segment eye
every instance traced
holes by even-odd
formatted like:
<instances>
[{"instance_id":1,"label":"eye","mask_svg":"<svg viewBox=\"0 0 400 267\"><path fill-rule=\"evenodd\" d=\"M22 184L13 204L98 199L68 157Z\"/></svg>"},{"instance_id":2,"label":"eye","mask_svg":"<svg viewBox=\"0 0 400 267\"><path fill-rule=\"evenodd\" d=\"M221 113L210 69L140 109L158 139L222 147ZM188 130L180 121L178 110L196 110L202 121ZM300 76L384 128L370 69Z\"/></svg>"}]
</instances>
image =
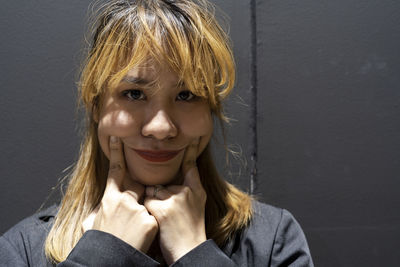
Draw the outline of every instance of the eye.
<instances>
[{"instance_id":1,"label":"eye","mask_svg":"<svg viewBox=\"0 0 400 267\"><path fill-rule=\"evenodd\" d=\"M130 89L132 90L124 90L122 94L130 100L143 100L145 99L145 95L142 90L134 89Z\"/></svg>"},{"instance_id":2,"label":"eye","mask_svg":"<svg viewBox=\"0 0 400 267\"><path fill-rule=\"evenodd\" d=\"M196 94L195 96L191 91L187 90L183 91L182 91L178 93L177 100L182 101L188 101L192 100L196 98Z\"/></svg>"}]
</instances>

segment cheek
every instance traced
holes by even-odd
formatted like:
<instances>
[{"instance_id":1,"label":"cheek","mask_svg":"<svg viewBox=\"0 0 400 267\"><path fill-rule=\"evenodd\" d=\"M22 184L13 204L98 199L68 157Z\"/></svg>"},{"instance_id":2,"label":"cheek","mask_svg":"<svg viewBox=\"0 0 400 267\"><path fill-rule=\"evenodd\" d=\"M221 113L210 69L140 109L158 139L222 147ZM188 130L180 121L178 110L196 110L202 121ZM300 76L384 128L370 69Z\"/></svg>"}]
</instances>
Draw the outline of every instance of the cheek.
<instances>
[{"instance_id":1,"label":"cheek","mask_svg":"<svg viewBox=\"0 0 400 267\"><path fill-rule=\"evenodd\" d=\"M211 113L208 109L200 111L196 114L186 118L186 122L183 125L181 129L183 133L187 137L192 140L199 137L201 138L200 140L198 156L203 151L209 142L213 132L213 122Z\"/></svg>"},{"instance_id":2,"label":"cheek","mask_svg":"<svg viewBox=\"0 0 400 267\"><path fill-rule=\"evenodd\" d=\"M133 135L136 129L138 129L137 124L139 123L135 120L131 114L125 111L119 111L109 112L101 115L98 126L98 135L100 144L103 151L109 159L109 140L110 136L116 136L122 138Z\"/></svg>"}]
</instances>

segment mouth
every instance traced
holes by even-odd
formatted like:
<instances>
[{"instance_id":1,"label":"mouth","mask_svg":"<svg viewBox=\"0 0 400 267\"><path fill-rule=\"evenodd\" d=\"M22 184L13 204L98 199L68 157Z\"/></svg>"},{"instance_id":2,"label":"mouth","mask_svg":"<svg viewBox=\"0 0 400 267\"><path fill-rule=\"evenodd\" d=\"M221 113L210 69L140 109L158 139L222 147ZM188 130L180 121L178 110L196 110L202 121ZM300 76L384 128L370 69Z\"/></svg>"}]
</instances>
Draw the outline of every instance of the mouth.
<instances>
[{"instance_id":1,"label":"mouth","mask_svg":"<svg viewBox=\"0 0 400 267\"><path fill-rule=\"evenodd\" d=\"M183 149L179 150L167 150L169 151L162 150L158 150L154 151L150 150L141 150L133 149L136 153L144 159L153 162L166 162L176 157Z\"/></svg>"}]
</instances>

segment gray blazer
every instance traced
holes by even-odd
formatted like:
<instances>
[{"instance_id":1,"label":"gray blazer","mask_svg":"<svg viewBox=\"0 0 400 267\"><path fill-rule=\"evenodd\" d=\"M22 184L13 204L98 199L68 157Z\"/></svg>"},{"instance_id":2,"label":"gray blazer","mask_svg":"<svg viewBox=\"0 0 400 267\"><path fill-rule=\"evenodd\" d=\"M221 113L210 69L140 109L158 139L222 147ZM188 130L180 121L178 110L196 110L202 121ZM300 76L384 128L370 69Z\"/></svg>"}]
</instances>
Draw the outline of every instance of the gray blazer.
<instances>
[{"instance_id":1,"label":"gray blazer","mask_svg":"<svg viewBox=\"0 0 400 267\"><path fill-rule=\"evenodd\" d=\"M249 226L221 249L210 239L201 244L175 262L172 266L204 266L208 267L235 266L313 266L312 260L305 236L299 224L287 210L253 201L254 216ZM57 266L61 267L72 266L161 266L159 263L111 234L95 230L86 231L66 260L58 265L53 264L47 260L44 254L44 242L57 210L56 205L25 219L13 227L0 237L0 266Z\"/></svg>"}]
</instances>

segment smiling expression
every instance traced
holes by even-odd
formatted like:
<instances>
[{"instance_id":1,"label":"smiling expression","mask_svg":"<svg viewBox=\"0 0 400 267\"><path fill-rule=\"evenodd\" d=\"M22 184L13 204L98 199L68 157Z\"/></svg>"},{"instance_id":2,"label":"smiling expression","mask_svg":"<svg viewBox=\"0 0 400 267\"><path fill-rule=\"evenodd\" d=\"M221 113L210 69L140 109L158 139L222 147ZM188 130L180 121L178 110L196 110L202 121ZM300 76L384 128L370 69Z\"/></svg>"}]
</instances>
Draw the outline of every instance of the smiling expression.
<instances>
[{"instance_id":1,"label":"smiling expression","mask_svg":"<svg viewBox=\"0 0 400 267\"><path fill-rule=\"evenodd\" d=\"M178 177L185 150L195 139L200 138L198 156L204 149L212 136L213 126L210 107L205 99L195 96L179 82L177 75L167 67L153 64L142 67L132 68L120 83L115 90L107 90L103 98L100 112L94 118L98 125L98 134L100 145L105 154L109 159L109 136L116 136L120 138L123 144L125 159L130 178L144 185L170 184Z\"/></svg>"}]
</instances>

